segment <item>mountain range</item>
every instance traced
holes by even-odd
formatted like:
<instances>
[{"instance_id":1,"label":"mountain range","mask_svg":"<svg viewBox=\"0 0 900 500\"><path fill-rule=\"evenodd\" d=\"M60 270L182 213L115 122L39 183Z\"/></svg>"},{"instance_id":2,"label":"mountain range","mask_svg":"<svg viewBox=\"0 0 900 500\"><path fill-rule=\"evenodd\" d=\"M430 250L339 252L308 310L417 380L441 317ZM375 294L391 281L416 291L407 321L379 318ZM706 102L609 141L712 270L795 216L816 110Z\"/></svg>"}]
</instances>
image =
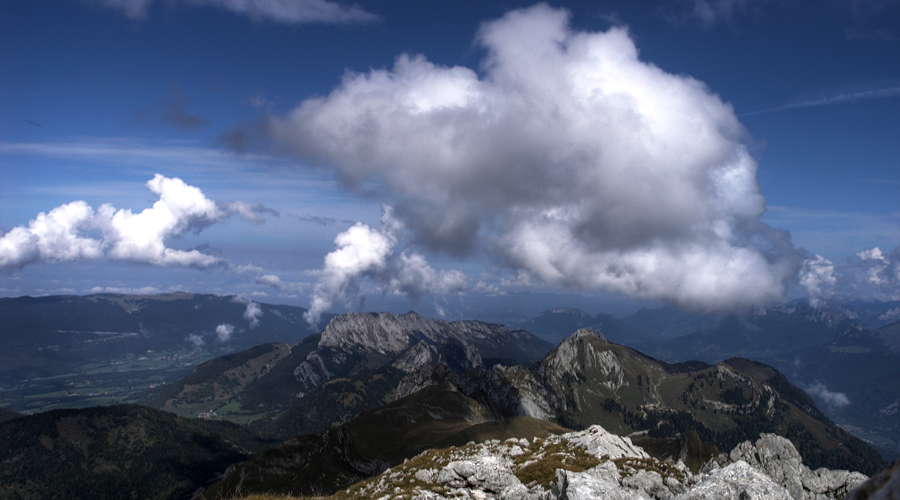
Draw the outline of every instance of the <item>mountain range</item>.
<instances>
[{"instance_id":1,"label":"mountain range","mask_svg":"<svg viewBox=\"0 0 900 500\"><path fill-rule=\"evenodd\" d=\"M707 315L685 312L670 308L646 309L618 320L618 325L607 322L618 336L616 341L630 346L655 358L674 363L690 359L713 363L735 357L757 360L775 367L793 383L806 391L829 418L876 446L886 459L892 460L900 456L900 385L894 382L900 378L900 302L878 303L823 303L813 306L807 303L796 303L757 309L742 315ZM587 327L603 322L604 315L592 316L574 309L551 309L528 322L542 338L551 338L575 324Z\"/></svg>"},{"instance_id":2,"label":"mountain range","mask_svg":"<svg viewBox=\"0 0 900 500\"><path fill-rule=\"evenodd\" d=\"M472 368L489 367L501 362L532 364L554 347L522 330L511 331L504 326L474 321L449 322L425 318L413 312L400 315L350 313L332 319L322 333L309 336L295 345L268 344L206 362L184 379L146 392L137 401L142 404L172 411L184 416L195 416L202 413L244 424L269 436L287 439L297 434L326 430L361 412L392 401L401 378L427 364L440 362L459 372Z\"/></svg>"},{"instance_id":3,"label":"mountain range","mask_svg":"<svg viewBox=\"0 0 900 500\"><path fill-rule=\"evenodd\" d=\"M84 490L91 498L106 498L102 491L137 491L140 498L171 498L203 488L216 495L278 490L305 494L334 491L412 459L428 448L458 446L487 439L530 438L599 426L632 439L658 459L681 460L695 472L712 456L769 432L787 437L808 466L874 473L886 464L873 448L834 424L830 416L840 410L886 435L895 421L893 379L876 379L893 375L900 326L892 323L872 329L853 310L795 305L754 311L751 315L714 318L665 310L647 311L622 319L561 309L547 311L530 323L545 338L564 337L556 346L524 330L471 320L448 322L414 314L352 313L332 318L320 333L301 332L302 309L289 310L234 298L180 294L160 297L96 296L84 298L121 318L153 307L176 306L173 311L196 315L167 338L199 350L192 333L222 354L197 364L192 372L171 370L153 387L135 387L127 400L144 404L54 411L25 416L6 410L0 412L0 468L10 472L0 480L4 492L27 498L53 497L33 476L46 465L65 488L80 492L77 477L88 469L99 488ZM114 354L109 346L148 341L164 344L162 332L113 337L102 343L82 331L51 329L67 315L87 325L110 324L77 311L76 301L59 308L58 319L19 321L18 325L34 325L35 339L63 338L85 352ZM239 332L250 341L268 316L278 318L285 337L239 350ZM133 477L128 487L114 481L115 472L127 476L142 467L164 474L158 487ZM245 331L201 311L217 304L246 320ZM842 375L852 380L871 380L868 400L855 399L865 390L837 385L831 380ZM83 363L73 372L51 376L53 383L68 383L92 372ZM707 360L685 362L672 358L702 345ZM655 334L645 326L662 317L680 327ZM637 350L588 327L562 335L563 328L586 325L605 329ZM220 341L216 332L220 324L231 325L232 345ZM29 338L19 352L43 352L48 346ZM889 316L891 304L865 311L869 319ZM138 457L151 446L158 447L146 456L167 463L160 469ZM275 479L287 474L311 476L290 486ZM822 385L792 385L802 375ZM188 479L166 467L198 472ZM826 362L840 364L828 370L808 368ZM86 465L67 470L73 457ZM92 366L111 366L99 356ZM193 451L176 459L178 447ZM117 375L134 377L136 371L121 370ZM277 325L265 335L278 336ZM731 353L747 357L719 358ZM702 330L684 333L699 324Z\"/></svg>"}]
</instances>

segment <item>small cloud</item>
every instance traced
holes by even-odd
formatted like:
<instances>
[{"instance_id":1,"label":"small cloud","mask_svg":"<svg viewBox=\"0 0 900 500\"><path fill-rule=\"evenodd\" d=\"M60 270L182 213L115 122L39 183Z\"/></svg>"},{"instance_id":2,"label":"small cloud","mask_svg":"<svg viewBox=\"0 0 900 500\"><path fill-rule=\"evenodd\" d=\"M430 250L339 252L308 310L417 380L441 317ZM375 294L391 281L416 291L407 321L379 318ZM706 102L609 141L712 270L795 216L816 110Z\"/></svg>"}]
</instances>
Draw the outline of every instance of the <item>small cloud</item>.
<instances>
[{"instance_id":1,"label":"small cloud","mask_svg":"<svg viewBox=\"0 0 900 500\"><path fill-rule=\"evenodd\" d=\"M357 221L347 220L349 219L338 219L330 217L317 216L308 214L302 216L294 214L288 214L292 217L302 222L311 222L323 226L331 226L339 223L352 225Z\"/></svg>"},{"instance_id":2,"label":"small cloud","mask_svg":"<svg viewBox=\"0 0 900 500\"><path fill-rule=\"evenodd\" d=\"M795 109L812 108L869 100L892 98L900 96L900 84L861 90L841 92L824 95L820 97L792 102L784 105L760 110L742 114L741 116L750 116L777 112Z\"/></svg>"},{"instance_id":3,"label":"small cloud","mask_svg":"<svg viewBox=\"0 0 900 500\"><path fill-rule=\"evenodd\" d=\"M831 297L834 293L837 280L834 274L835 270L834 264L827 259L819 255L809 258L804 261L798 276L801 287L805 289L807 294L810 298L811 303L814 307L818 307L822 300L826 300Z\"/></svg>"},{"instance_id":4,"label":"small cloud","mask_svg":"<svg viewBox=\"0 0 900 500\"><path fill-rule=\"evenodd\" d=\"M280 216L279 212L273 209L266 207L263 204L257 203L252 204L239 201L235 202L229 202L220 204L220 208L232 214L236 214L246 221L257 223L263 223L265 219L262 214L268 214L276 217Z\"/></svg>"},{"instance_id":5,"label":"small cloud","mask_svg":"<svg viewBox=\"0 0 900 500\"><path fill-rule=\"evenodd\" d=\"M260 273L264 271L263 267L252 264L248 264L244 265L235 266L231 269L235 272L239 274L254 273Z\"/></svg>"},{"instance_id":6,"label":"small cloud","mask_svg":"<svg viewBox=\"0 0 900 500\"><path fill-rule=\"evenodd\" d=\"M247 298L240 296L235 296L232 302L245 304L246 308L243 314L243 318L249 322L251 330L255 328L259 325L259 320L263 313L259 304Z\"/></svg>"},{"instance_id":7,"label":"small cloud","mask_svg":"<svg viewBox=\"0 0 900 500\"><path fill-rule=\"evenodd\" d=\"M193 333L187 336L185 340L191 343L195 348L199 348L205 345L204 339L200 335Z\"/></svg>"},{"instance_id":8,"label":"small cloud","mask_svg":"<svg viewBox=\"0 0 900 500\"><path fill-rule=\"evenodd\" d=\"M216 331L217 340L222 343L229 341L235 330L234 326L230 324L221 324L216 327L215 333Z\"/></svg>"},{"instance_id":9,"label":"small cloud","mask_svg":"<svg viewBox=\"0 0 900 500\"><path fill-rule=\"evenodd\" d=\"M842 408L850 404L850 401L846 394L839 392L830 391L823 383L817 382L806 389L806 392L812 396L821 400L828 406L832 408Z\"/></svg>"},{"instance_id":10,"label":"small cloud","mask_svg":"<svg viewBox=\"0 0 900 500\"><path fill-rule=\"evenodd\" d=\"M321 315L336 303L358 295L361 280L367 278L376 283L383 293L405 295L415 302L425 295L435 295L461 292L467 287L468 277L457 270L441 271L433 269L422 255L403 252L394 255L394 249L397 245L399 236L404 232L403 224L393 216L393 207L383 205L382 228L378 230L359 222L336 237L335 242L338 248L325 257L324 268L316 273L319 279L312 295L311 305L304 317L313 327L317 324Z\"/></svg>"},{"instance_id":11,"label":"small cloud","mask_svg":"<svg viewBox=\"0 0 900 500\"><path fill-rule=\"evenodd\" d=\"M303 291L303 284L296 282L286 282L279 276L275 274L261 274L255 278L255 283L262 285L269 286L278 290L299 293Z\"/></svg>"},{"instance_id":12,"label":"small cloud","mask_svg":"<svg viewBox=\"0 0 900 500\"><path fill-rule=\"evenodd\" d=\"M270 286L277 289L280 289L284 287L284 283L279 276L272 274L259 275L255 280L256 283Z\"/></svg>"}]
</instances>

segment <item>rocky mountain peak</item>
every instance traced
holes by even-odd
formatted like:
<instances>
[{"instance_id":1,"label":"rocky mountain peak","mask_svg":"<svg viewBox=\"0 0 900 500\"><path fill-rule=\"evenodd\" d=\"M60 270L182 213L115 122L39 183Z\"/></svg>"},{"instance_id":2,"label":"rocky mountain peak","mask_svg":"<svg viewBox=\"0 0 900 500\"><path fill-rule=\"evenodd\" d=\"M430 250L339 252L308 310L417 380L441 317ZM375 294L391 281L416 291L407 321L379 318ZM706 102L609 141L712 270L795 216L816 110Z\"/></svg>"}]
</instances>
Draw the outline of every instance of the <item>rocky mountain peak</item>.
<instances>
[{"instance_id":1,"label":"rocky mountain peak","mask_svg":"<svg viewBox=\"0 0 900 500\"><path fill-rule=\"evenodd\" d=\"M608 340L601 332L588 328L583 328L576 331L570 338L574 341L582 338L591 337L598 338L604 342L608 342Z\"/></svg>"},{"instance_id":2,"label":"rocky mountain peak","mask_svg":"<svg viewBox=\"0 0 900 500\"><path fill-rule=\"evenodd\" d=\"M333 318L322 332L318 347L329 347L339 349L345 349L358 347L372 350L382 354L392 353L397 354L410 346L410 330L419 330L429 328L428 322L419 316L402 315L397 317L390 313L348 313Z\"/></svg>"}]
</instances>

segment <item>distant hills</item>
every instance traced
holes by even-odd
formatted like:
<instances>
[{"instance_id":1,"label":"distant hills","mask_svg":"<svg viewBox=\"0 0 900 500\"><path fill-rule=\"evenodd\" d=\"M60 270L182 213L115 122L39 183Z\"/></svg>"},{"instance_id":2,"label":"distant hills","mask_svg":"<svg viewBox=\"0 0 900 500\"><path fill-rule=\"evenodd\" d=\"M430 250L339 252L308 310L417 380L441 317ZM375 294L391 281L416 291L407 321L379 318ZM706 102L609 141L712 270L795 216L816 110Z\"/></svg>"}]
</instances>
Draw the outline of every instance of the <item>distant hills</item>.
<instances>
[{"instance_id":1,"label":"distant hills","mask_svg":"<svg viewBox=\"0 0 900 500\"><path fill-rule=\"evenodd\" d=\"M76 407L125 401L137 391L184 376L201 362L226 353L239 351L267 342L294 343L313 333L302 317L305 308L265 304L234 296L201 295L181 292L146 296L113 294L78 296L0 298L0 374L0 404L17 411L45 410L54 407Z\"/></svg>"},{"instance_id":2,"label":"distant hills","mask_svg":"<svg viewBox=\"0 0 900 500\"><path fill-rule=\"evenodd\" d=\"M262 441L242 427L231 423L179 418L170 413L134 405L121 405L73 410L56 410L18 418L0 423L0 497L8 499L88 498L97 500L129 498L152 499L185 499L223 474L230 465L243 461L276 443Z\"/></svg>"}]
</instances>

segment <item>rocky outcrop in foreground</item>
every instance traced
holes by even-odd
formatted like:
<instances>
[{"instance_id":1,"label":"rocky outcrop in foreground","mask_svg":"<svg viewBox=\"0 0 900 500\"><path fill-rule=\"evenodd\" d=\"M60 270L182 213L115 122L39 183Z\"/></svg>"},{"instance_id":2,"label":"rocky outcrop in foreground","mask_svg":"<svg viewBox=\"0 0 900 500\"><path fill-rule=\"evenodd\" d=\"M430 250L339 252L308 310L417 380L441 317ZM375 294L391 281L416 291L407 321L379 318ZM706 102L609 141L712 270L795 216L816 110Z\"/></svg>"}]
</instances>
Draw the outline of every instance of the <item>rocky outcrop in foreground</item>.
<instances>
[{"instance_id":1,"label":"rocky outcrop in foreground","mask_svg":"<svg viewBox=\"0 0 900 500\"><path fill-rule=\"evenodd\" d=\"M762 434L754 445L748 441L740 444L730 453L730 459L736 462L741 460L762 471L786 488L794 500L819 500L844 498L850 489L866 480L866 476L860 473L820 468L814 471L801 463L801 456L788 439L772 434Z\"/></svg>"},{"instance_id":2,"label":"rocky outcrop in foreground","mask_svg":"<svg viewBox=\"0 0 900 500\"><path fill-rule=\"evenodd\" d=\"M900 460L897 460L892 466L881 471L861 485L852 490L845 500L895 500L900 498Z\"/></svg>"},{"instance_id":3,"label":"rocky outcrop in foreground","mask_svg":"<svg viewBox=\"0 0 900 500\"><path fill-rule=\"evenodd\" d=\"M735 448L729 456L721 455L707 464L698 474L694 474L680 461L674 464L653 459L627 438L609 433L598 425L585 430L546 438L495 440L440 450L429 450L402 464L346 490L343 495L351 498L440 500L445 499L573 500L600 498L614 500L710 500L717 499L750 500L838 500L867 479L863 474L823 469L812 471L800 462L799 455L789 440L773 435L763 435L754 443L747 441Z\"/></svg>"}]
</instances>

